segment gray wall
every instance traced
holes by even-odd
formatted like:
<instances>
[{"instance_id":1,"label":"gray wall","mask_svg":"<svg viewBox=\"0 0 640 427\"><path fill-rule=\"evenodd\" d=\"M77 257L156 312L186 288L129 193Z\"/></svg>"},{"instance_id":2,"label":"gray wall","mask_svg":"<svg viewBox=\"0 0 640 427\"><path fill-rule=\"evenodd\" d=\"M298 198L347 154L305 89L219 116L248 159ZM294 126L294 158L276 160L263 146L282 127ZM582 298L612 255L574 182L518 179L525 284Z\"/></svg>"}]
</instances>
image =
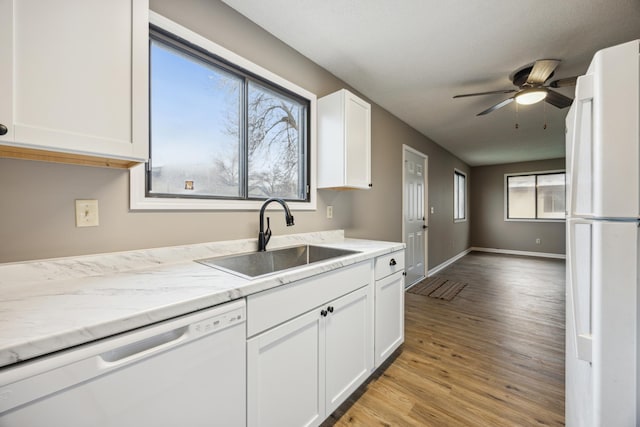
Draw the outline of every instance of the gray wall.
<instances>
[{"instance_id":1,"label":"gray wall","mask_svg":"<svg viewBox=\"0 0 640 427\"><path fill-rule=\"evenodd\" d=\"M434 206L434 214L429 216L428 268L432 268L470 247L470 231L469 222L453 223L453 179L454 167L469 173L470 169L467 165L433 142L380 108L374 108L372 112L372 133L375 137L372 149L372 191L354 192L353 199L353 214L349 234L354 237L371 238L383 240L402 240L402 145L406 144L428 156L428 206Z\"/></svg>"},{"instance_id":2,"label":"gray wall","mask_svg":"<svg viewBox=\"0 0 640 427\"><path fill-rule=\"evenodd\" d=\"M129 171L6 159L0 159L0 262L15 261L254 237L258 232L258 216L256 211L216 212L129 212ZM401 241L402 144L408 144L428 155L430 160L429 181L430 205L435 206L436 214L431 217L430 266L435 266L470 246L470 233L468 223L452 224L452 175L454 166L468 172L469 167L449 153L378 106L373 103L372 124L372 164L374 188L368 191L343 191L319 190L317 212L295 212L296 226L289 228L284 227L284 219L272 221L273 234L283 234L344 228L348 236L397 241ZM205 0L151 0L151 9L197 32L263 67L316 94L320 97L348 86L327 71L310 61L219 1ZM100 227L75 228L74 199L99 200ZM334 205L334 219L325 219L326 205Z\"/></svg>"},{"instance_id":3,"label":"gray wall","mask_svg":"<svg viewBox=\"0 0 640 427\"><path fill-rule=\"evenodd\" d=\"M472 246L477 247L539 252L557 254L565 254L565 222L504 222L504 174L509 173L532 172L551 170L563 170L565 166L565 158L540 161L477 167L472 168L471 201L471 214L472 218L471 237ZM536 244L536 238L541 238L541 244Z\"/></svg>"}]
</instances>

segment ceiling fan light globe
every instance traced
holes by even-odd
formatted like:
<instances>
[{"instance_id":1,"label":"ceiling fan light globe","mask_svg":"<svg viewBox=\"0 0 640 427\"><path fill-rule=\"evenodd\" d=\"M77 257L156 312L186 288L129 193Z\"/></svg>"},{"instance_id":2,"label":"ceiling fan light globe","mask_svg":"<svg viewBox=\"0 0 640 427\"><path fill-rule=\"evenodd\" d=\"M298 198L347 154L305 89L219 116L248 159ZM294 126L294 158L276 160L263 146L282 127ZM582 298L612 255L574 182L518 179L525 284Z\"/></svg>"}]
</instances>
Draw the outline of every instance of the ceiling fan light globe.
<instances>
[{"instance_id":1,"label":"ceiling fan light globe","mask_svg":"<svg viewBox=\"0 0 640 427\"><path fill-rule=\"evenodd\" d=\"M547 95L547 91L544 89L528 89L530 90L525 90L515 95L515 99L518 104L523 105L529 105L534 104L541 101L545 99Z\"/></svg>"}]
</instances>

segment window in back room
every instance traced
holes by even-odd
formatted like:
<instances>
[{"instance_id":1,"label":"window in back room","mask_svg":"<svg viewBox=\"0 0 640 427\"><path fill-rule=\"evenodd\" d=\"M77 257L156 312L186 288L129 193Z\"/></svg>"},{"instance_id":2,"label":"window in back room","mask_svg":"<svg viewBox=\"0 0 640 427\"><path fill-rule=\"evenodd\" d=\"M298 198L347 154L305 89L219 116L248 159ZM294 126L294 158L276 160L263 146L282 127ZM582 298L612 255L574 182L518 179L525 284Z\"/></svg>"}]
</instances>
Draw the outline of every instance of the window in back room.
<instances>
[{"instance_id":1,"label":"window in back room","mask_svg":"<svg viewBox=\"0 0 640 427\"><path fill-rule=\"evenodd\" d=\"M466 220L466 201L467 197L466 192L466 174L458 170L454 170L454 221L458 222Z\"/></svg>"},{"instance_id":2,"label":"window in back room","mask_svg":"<svg viewBox=\"0 0 640 427\"><path fill-rule=\"evenodd\" d=\"M563 220L565 216L565 171L551 171L545 172L510 175L505 175L506 220Z\"/></svg>"}]
</instances>

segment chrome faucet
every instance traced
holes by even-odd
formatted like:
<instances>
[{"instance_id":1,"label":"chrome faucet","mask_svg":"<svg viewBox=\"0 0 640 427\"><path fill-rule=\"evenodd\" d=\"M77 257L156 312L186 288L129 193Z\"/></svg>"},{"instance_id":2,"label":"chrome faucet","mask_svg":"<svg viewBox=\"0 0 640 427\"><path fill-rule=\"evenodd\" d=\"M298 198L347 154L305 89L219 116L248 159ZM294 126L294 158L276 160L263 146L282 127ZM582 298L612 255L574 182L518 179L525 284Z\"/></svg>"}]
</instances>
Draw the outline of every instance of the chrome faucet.
<instances>
[{"instance_id":1,"label":"chrome faucet","mask_svg":"<svg viewBox=\"0 0 640 427\"><path fill-rule=\"evenodd\" d=\"M276 202L280 204L284 209L285 213L286 225L290 226L294 225L294 218L290 211L288 206L284 200L279 198L268 198L264 203L261 208L260 213L260 225L258 241L258 251L266 251L266 246L269 241L272 234L270 228L270 220L267 216L267 228L265 232L264 228L264 213L267 206L269 204L272 202Z\"/></svg>"}]
</instances>

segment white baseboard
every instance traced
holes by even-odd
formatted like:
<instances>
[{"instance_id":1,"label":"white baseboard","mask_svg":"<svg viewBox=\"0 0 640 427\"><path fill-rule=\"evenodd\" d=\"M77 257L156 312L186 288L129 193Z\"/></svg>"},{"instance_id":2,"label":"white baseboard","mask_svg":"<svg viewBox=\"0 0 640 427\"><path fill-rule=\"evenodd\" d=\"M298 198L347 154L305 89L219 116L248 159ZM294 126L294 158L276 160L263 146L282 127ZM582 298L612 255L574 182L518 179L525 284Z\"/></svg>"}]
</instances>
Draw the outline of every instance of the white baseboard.
<instances>
[{"instance_id":1,"label":"white baseboard","mask_svg":"<svg viewBox=\"0 0 640 427\"><path fill-rule=\"evenodd\" d=\"M475 247L471 247L469 251L475 251L495 253L515 255L535 257L539 257L559 259L566 259L566 255L564 254L549 253L528 251L523 251L503 249Z\"/></svg>"},{"instance_id":2,"label":"white baseboard","mask_svg":"<svg viewBox=\"0 0 640 427\"><path fill-rule=\"evenodd\" d=\"M469 248L464 251L463 251L451 258L433 268L429 270L428 269L427 277L429 277L439 272L455 262L466 255L470 252L471 252L473 248Z\"/></svg>"}]
</instances>

